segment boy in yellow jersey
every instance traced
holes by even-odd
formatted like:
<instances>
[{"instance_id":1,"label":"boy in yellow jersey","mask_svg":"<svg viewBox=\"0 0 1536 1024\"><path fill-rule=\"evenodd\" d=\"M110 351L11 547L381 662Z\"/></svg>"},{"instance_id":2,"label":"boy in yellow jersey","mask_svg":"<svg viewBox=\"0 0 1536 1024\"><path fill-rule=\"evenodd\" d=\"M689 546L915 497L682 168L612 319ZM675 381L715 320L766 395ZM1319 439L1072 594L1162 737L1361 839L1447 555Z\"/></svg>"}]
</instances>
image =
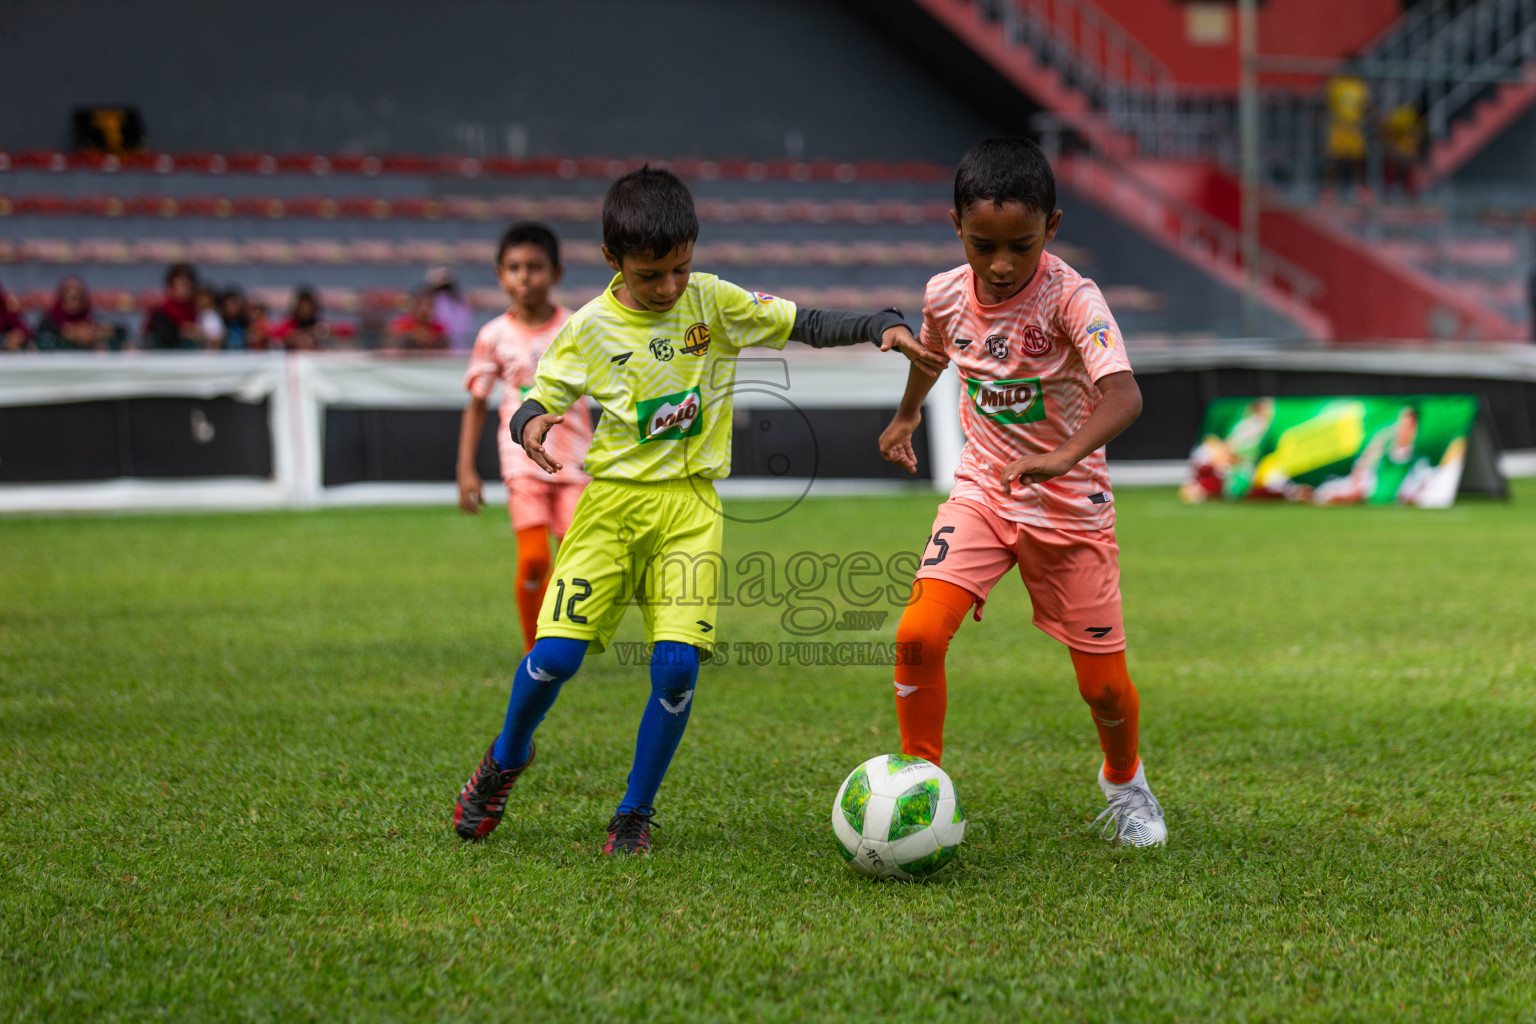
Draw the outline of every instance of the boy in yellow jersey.
<instances>
[{"instance_id":1,"label":"boy in yellow jersey","mask_svg":"<svg viewBox=\"0 0 1536 1024\"><path fill-rule=\"evenodd\" d=\"M603 408L584 466L591 478L556 560L539 618L536 644L518 667L503 728L457 797L454 828L465 839L481 839L497 827L511 786L534 758L533 732L588 650L604 650L631 600L639 604L652 650L650 695L639 730L627 792L608 824L607 854L648 851L653 799L687 724L701 653L712 645L716 604L705 593L674 601L665 591L664 566L681 565L699 583L711 575L692 568L721 558L722 520L712 481L729 475L735 359L744 346L781 347L792 339L820 348L872 341L884 351L896 348L933 375L946 361L917 343L896 309L869 314L797 309L793 303L690 270L698 223L689 189L672 173L646 167L620 178L609 188L603 206L603 254L616 274L607 290L572 316L540 359L535 385L508 425L512 436L546 473L562 469L543 443L564 419L549 410L565 410L585 394Z\"/></svg>"}]
</instances>

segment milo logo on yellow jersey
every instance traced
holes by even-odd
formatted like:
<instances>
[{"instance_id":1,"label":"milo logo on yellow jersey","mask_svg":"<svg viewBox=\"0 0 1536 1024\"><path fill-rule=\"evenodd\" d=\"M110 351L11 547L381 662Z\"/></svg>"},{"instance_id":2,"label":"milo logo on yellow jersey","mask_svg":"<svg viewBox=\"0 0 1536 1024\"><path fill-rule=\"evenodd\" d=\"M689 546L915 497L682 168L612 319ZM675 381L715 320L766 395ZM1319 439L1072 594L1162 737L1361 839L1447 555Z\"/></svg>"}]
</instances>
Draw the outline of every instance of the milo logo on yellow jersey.
<instances>
[{"instance_id":1,"label":"milo logo on yellow jersey","mask_svg":"<svg viewBox=\"0 0 1536 1024\"><path fill-rule=\"evenodd\" d=\"M703 424L701 390L696 386L683 392L637 401L636 408L639 441L643 443L652 441L675 440L700 434Z\"/></svg>"},{"instance_id":2,"label":"milo logo on yellow jersey","mask_svg":"<svg viewBox=\"0 0 1536 1024\"><path fill-rule=\"evenodd\" d=\"M972 401L978 412L1000 423L1019 424L1043 421L1046 417L1040 378L993 381L981 381L963 378Z\"/></svg>"}]
</instances>

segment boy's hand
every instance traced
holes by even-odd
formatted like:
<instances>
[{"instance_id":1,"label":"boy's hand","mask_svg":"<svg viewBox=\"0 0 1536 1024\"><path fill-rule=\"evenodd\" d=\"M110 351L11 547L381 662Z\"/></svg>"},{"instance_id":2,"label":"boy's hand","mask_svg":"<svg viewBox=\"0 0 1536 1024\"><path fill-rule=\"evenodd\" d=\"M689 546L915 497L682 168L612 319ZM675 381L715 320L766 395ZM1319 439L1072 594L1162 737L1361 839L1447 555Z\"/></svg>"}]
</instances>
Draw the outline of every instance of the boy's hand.
<instances>
[{"instance_id":1,"label":"boy's hand","mask_svg":"<svg viewBox=\"0 0 1536 1024\"><path fill-rule=\"evenodd\" d=\"M478 514L480 507L484 503L482 478L472 469L461 469L456 472L460 510L469 514Z\"/></svg>"},{"instance_id":2,"label":"boy's hand","mask_svg":"<svg viewBox=\"0 0 1536 1024\"><path fill-rule=\"evenodd\" d=\"M547 473L554 474L564 467L550 458L543 446L543 441L548 431L555 425L563 422L563 416L551 413L545 413L528 421L523 430L522 442L525 452L533 462Z\"/></svg>"},{"instance_id":3,"label":"boy's hand","mask_svg":"<svg viewBox=\"0 0 1536 1024\"><path fill-rule=\"evenodd\" d=\"M1067 474L1077 462L1057 452L1034 454L1021 457L1010 462L1002 471L1001 482L1004 494L1012 494L1012 483L1017 482L1021 487L1035 484Z\"/></svg>"},{"instance_id":4,"label":"boy's hand","mask_svg":"<svg viewBox=\"0 0 1536 1024\"><path fill-rule=\"evenodd\" d=\"M878 442L881 455L886 461L903 466L911 473L915 473L917 469L917 459L911 441L912 436L921 421L921 413L908 419L898 414L881 434Z\"/></svg>"},{"instance_id":5,"label":"boy's hand","mask_svg":"<svg viewBox=\"0 0 1536 1024\"><path fill-rule=\"evenodd\" d=\"M947 357L928 348L917 341L905 325L895 325L883 331L880 348L882 352L889 351L895 348L908 358L912 363L929 376L936 377L949 365Z\"/></svg>"}]
</instances>

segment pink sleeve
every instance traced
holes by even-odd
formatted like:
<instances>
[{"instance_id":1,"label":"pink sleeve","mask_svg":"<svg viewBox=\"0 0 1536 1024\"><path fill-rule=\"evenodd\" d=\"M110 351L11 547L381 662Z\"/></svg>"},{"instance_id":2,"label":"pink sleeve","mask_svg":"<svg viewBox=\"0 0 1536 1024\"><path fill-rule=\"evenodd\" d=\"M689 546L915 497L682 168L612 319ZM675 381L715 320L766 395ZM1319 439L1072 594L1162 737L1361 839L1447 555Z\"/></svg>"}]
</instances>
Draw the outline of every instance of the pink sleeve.
<instances>
[{"instance_id":1,"label":"pink sleeve","mask_svg":"<svg viewBox=\"0 0 1536 1024\"><path fill-rule=\"evenodd\" d=\"M1120 331L1097 285L1092 280L1083 280L1058 309L1057 317L1060 330L1077 349L1092 381L1096 382L1103 377L1116 372L1129 372L1131 368Z\"/></svg>"},{"instance_id":2,"label":"pink sleeve","mask_svg":"<svg viewBox=\"0 0 1536 1024\"><path fill-rule=\"evenodd\" d=\"M946 343L941 322L936 314L936 299L934 282L930 280L925 293L923 316L923 322L920 329L919 340L923 345L935 351L945 352Z\"/></svg>"},{"instance_id":3,"label":"pink sleeve","mask_svg":"<svg viewBox=\"0 0 1536 1024\"><path fill-rule=\"evenodd\" d=\"M484 400L488 398L500 376L502 367L489 331L483 327L476 338L464 382L464 388L475 397Z\"/></svg>"}]
</instances>

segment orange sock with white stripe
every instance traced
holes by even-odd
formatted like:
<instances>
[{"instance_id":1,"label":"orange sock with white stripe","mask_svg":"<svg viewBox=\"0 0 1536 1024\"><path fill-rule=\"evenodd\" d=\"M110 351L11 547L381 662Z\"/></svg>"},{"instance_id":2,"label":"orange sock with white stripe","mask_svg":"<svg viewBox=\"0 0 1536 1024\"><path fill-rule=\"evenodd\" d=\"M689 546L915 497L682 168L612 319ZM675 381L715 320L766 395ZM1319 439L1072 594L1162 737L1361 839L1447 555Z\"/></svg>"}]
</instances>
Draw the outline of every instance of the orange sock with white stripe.
<instances>
[{"instance_id":1,"label":"orange sock with white stripe","mask_svg":"<svg viewBox=\"0 0 1536 1024\"><path fill-rule=\"evenodd\" d=\"M903 753L922 757L938 765L942 754L944 720L947 709L947 693L944 663L950 641L975 600L969 591L943 580L925 579L914 582L914 599L906 608L898 627L897 640L899 653L895 670L896 705Z\"/></svg>"},{"instance_id":2,"label":"orange sock with white stripe","mask_svg":"<svg viewBox=\"0 0 1536 1024\"><path fill-rule=\"evenodd\" d=\"M541 525L516 531L517 549L517 567L515 581L520 619L525 639L525 655L534 645L538 616L547 587L550 567L550 540L548 527Z\"/></svg>"},{"instance_id":3,"label":"orange sock with white stripe","mask_svg":"<svg viewBox=\"0 0 1536 1024\"><path fill-rule=\"evenodd\" d=\"M1089 705L1105 756L1104 773L1109 783L1120 784L1131 782L1138 767L1139 694L1129 676L1123 651L1106 654L1095 654L1072 649L1071 656L1082 697Z\"/></svg>"}]
</instances>

